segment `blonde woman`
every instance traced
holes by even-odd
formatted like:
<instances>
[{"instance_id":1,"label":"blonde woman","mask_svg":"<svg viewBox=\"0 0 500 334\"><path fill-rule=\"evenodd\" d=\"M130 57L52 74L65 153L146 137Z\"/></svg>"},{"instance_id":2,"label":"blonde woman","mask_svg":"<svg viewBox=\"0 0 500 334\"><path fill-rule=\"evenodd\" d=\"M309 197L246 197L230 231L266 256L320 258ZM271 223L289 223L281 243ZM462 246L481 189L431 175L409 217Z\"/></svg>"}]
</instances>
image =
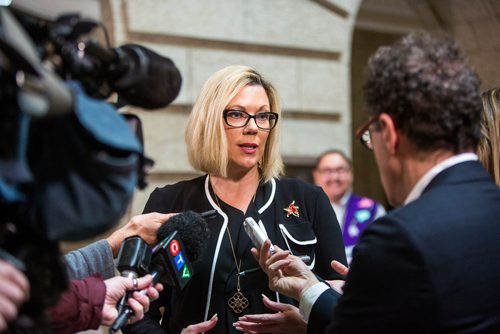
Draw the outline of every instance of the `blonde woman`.
<instances>
[{"instance_id":1,"label":"blonde woman","mask_svg":"<svg viewBox=\"0 0 500 334\"><path fill-rule=\"evenodd\" d=\"M250 252L253 245L241 225L246 217L251 217L262 226L273 243L298 255L308 255L308 266L324 279L342 279L330 266L330 259L346 262L340 229L328 199L321 189L298 180L282 178L283 164L279 152L279 140L281 111L275 87L252 68L237 65L224 68L210 77L203 87L189 118L185 135L189 160L192 166L207 175L157 189L151 194L144 211L166 213L193 210L199 212L214 209L218 212L217 218L208 221L210 232L209 246L202 260L194 265L194 274L187 286L181 291L166 287L159 300L152 305L144 320L128 328L126 332L156 332L179 333L191 324L205 322L215 326L209 333L241 333L233 325L239 318L253 331L270 333L286 330L290 332L305 332L305 325L296 307L288 304L293 300L269 290L267 278ZM208 320L217 313L217 322ZM162 316L159 307L166 307Z\"/></svg>"},{"instance_id":2,"label":"blonde woman","mask_svg":"<svg viewBox=\"0 0 500 334\"><path fill-rule=\"evenodd\" d=\"M500 88L494 88L483 93L482 94L483 111L481 117L481 136L477 151L479 159L485 168L490 174L498 186L500 186Z\"/></svg>"}]
</instances>

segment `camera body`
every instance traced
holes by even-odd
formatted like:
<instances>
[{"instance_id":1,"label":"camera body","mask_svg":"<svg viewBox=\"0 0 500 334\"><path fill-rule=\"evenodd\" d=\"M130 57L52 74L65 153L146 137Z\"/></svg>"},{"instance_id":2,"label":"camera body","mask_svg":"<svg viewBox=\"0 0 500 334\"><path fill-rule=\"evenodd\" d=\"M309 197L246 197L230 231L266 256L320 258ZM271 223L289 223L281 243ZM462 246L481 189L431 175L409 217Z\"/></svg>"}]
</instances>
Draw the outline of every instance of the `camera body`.
<instances>
[{"instance_id":1,"label":"camera body","mask_svg":"<svg viewBox=\"0 0 500 334\"><path fill-rule=\"evenodd\" d=\"M146 185L144 179L153 162L143 155L142 130L133 132L124 116L117 112L116 107L104 100L113 91L123 95L122 101L146 108L166 106L175 98L180 88L180 73L171 60L137 45L113 49L102 47L89 39L85 52L81 52L82 36L100 24L71 15L62 16L54 22L46 21L6 7L0 7L0 101L3 107L0 115L0 258L16 263L18 268L24 271L30 282L30 300L21 307L17 321L9 325L8 332L39 333L49 330L45 310L56 303L61 292L67 288L68 282L65 265L59 250L59 242L87 239L105 231L116 224L125 211L136 187ZM145 87L156 93L142 99L137 85ZM161 85L155 89L145 83L154 73L168 78L152 80L152 85ZM59 62L46 67L53 59Z\"/></svg>"}]
</instances>

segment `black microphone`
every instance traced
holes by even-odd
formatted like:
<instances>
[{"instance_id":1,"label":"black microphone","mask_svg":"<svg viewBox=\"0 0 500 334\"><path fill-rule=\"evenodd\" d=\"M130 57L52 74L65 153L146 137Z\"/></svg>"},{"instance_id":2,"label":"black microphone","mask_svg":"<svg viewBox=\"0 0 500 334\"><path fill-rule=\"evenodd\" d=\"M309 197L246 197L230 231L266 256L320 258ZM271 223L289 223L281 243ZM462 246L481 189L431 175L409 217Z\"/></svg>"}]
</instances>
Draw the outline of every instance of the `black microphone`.
<instances>
[{"instance_id":1,"label":"black microphone","mask_svg":"<svg viewBox=\"0 0 500 334\"><path fill-rule=\"evenodd\" d=\"M159 240L159 244L173 232L177 231L179 237L182 241L186 249L186 253L187 257L190 261L195 262L201 257L207 245L210 233L208 229L208 226L204 218L200 214L190 210L189 210L173 216L166 223L159 227L157 234L157 240Z\"/></svg>"},{"instance_id":2,"label":"black microphone","mask_svg":"<svg viewBox=\"0 0 500 334\"><path fill-rule=\"evenodd\" d=\"M152 256L151 264L149 273L153 276L153 284L160 282L181 289L188 283L193 274L193 269L191 263L199 260L207 246L210 233L205 219L199 214L193 211L186 211L172 217L158 229L157 236L158 244L152 248L151 252ZM120 309L118 316L112 325L109 330L110 334L114 333L127 324L129 318L133 313L130 307L127 305ZM131 266L122 265L128 272L131 267L138 267L138 265ZM131 262L135 264L141 261L134 260ZM138 253L143 254L142 250L141 252L131 252L134 254ZM132 260L136 257L130 257Z\"/></svg>"},{"instance_id":3,"label":"black microphone","mask_svg":"<svg viewBox=\"0 0 500 334\"><path fill-rule=\"evenodd\" d=\"M207 224L203 216L193 211L186 211L170 218L168 222L160 227L157 232L157 240L161 240L153 249L153 254L159 254L155 256L155 262L160 262L164 267L165 263L169 271L163 277L162 283L174 286L178 289L183 289L191 278L193 273L191 262L196 262L201 256L207 245L209 237L209 232Z\"/></svg>"},{"instance_id":4,"label":"black microphone","mask_svg":"<svg viewBox=\"0 0 500 334\"><path fill-rule=\"evenodd\" d=\"M135 279L148 273L152 256L152 252L151 248L143 239L138 236L131 236L133 237L126 238L121 245L117 259L117 268L123 277L127 277L131 279ZM128 306L128 300L131 296L132 292L128 290L118 303L117 308L119 314L123 313Z\"/></svg>"},{"instance_id":5,"label":"black microphone","mask_svg":"<svg viewBox=\"0 0 500 334\"><path fill-rule=\"evenodd\" d=\"M177 96L181 88L182 78L180 72L171 59L162 56L145 47L135 44L128 44L112 49L105 49L94 43L88 43L85 51L96 56L104 63L104 67L109 74L108 82L113 89L118 93L120 105L130 104L147 109L153 109L165 107L173 101Z\"/></svg>"},{"instance_id":6,"label":"black microphone","mask_svg":"<svg viewBox=\"0 0 500 334\"><path fill-rule=\"evenodd\" d=\"M112 92L110 88L118 94L118 105L130 104L147 109L154 109L166 107L176 98L180 90L182 79L180 72L171 59L160 55L146 47L135 44L127 44L114 48L108 48L109 40L106 46L102 46L93 39L82 38L101 25L94 20L81 18L79 14L64 14L53 20L45 19L27 9L17 8L12 9L17 18L33 40L39 49L31 52L26 45L21 44L19 35L9 26L0 37L2 43L6 37L8 43L18 47L11 53L13 62L20 64L23 70L41 77L37 82L38 85L30 84L30 93L38 90L39 80L50 101L55 98L60 103L65 102L61 111L69 111L71 106L71 94L58 86L42 71L44 67L39 65L38 54L46 55L54 52L60 56L60 64L53 66L66 77L69 73L71 78L80 81L89 95L99 98L107 98ZM55 103L51 103L50 112L55 113ZM2 16L1 20L3 29L7 20ZM4 51L4 42L0 47ZM31 54L26 53L27 48Z\"/></svg>"}]
</instances>

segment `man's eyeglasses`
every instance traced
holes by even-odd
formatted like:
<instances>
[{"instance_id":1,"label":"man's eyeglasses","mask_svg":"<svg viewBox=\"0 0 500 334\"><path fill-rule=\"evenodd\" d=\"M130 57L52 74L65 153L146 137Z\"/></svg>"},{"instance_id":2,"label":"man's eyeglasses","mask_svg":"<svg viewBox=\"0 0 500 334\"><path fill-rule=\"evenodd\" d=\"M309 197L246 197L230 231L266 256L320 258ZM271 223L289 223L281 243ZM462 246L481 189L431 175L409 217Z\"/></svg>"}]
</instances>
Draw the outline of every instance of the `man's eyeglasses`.
<instances>
[{"instance_id":1,"label":"man's eyeglasses","mask_svg":"<svg viewBox=\"0 0 500 334\"><path fill-rule=\"evenodd\" d=\"M246 112L241 110L231 109L227 109L223 111L223 117L226 124L234 128L239 128L244 127L248 124L249 120L253 118L258 128L262 130L269 131L274 128L277 123L278 119L278 114L274 112L259 112L254 115L251 115Z\"/></svg>"},{"instance_id":2,"label":"man's eyeglasses","mask_svg":"<svg viewBox=\"0 0 500 334\"><path fill-rule=\"evenodd\" d=\"M318 173L323 177L329 177L333 175L337 175L341 177L343 177L347 175L351 170L350 168L346 166L341 166L343 167L331 168L323 168L317 169Z\"/></svg>"},{"instance_id":3,"label":"man's eyeglasses","mask_svg":"<svg viewBox=\"0 0 500 334\"><path fill-rule=\"evenodd\" d=\"M362 145L369 150L373 151L373 146L371 138L370 127L373 124L378 121L379 117L379 115L372 117L368 122L356 130L355 136L359 139Z\"/></svg>"}]
</instances>

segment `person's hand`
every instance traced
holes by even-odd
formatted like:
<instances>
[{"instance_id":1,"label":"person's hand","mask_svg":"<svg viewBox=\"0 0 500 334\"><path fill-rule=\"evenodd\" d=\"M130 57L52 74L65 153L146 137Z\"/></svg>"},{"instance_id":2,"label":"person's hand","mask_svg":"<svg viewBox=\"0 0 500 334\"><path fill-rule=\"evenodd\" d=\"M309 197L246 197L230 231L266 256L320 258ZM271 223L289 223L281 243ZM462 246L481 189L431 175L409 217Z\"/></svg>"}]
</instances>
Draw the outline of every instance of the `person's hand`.
<instances>
[{"instance_id":1,"label":"person's hand","mask_svg":"<svg viewBox=\"0 0 500 334\"><path fill-rule=\"evenodd\" d=\"M28 300L29 298L30 289L28 280L25 275L11 264L0 259L0 332L3 332L7 327L7 323L17 317L19 307L23 302Z\"/></svg>"},{"instance_id":2,"label":"person's hand","mask_svg":"<svg viewBox=\"0 0 500 334\"><path fill-rule=\"evenodd\" d=\"M137 235L139 236L150 245L151 245L157 242L156 235L158 228L169 219L177 213L162 214L155 212L146 214L138 215L131 218L129 222L119 229L115 231L106 239L112 248L113 256L117 256L121 245L124 239L128 237Z\"/></svg>"},{"instance_id":3,"label":"person's hand","mask_svg":"<svg viewBox=\"0 0 500 334\"><path fill-rule=\"evenodd\" d=\"M205 332L210 330L216 326L218 319L217 314L214 314L211 319L208 320L203 322L191 325L183 329L182 328L181 334L197 334Z\"/></svg>"},{"instance_id":4,"label":"person's hand","mask_svg":"<svg viewBox=\"0 0 500 334\"><path fill-rule=\"evenodd\" d=\"M104 281L106 288L106 295L102 312L102 325L110 326L114 322L118 315L117 304L126 292L126 291L143 290L147 293L140 291L134 291L131 298L128 300L128 304L134 313L130 318L129 323L133 323L143 318L144 314L148 311L150 301L157 299L159 296L159 291L163 290L163 286L159 283L154 287L151 285L152 281L152 275L147 275L137 279L137 285L135 288L133 281L129 278L117 276Z\"/></svg>"},{"instance_id":5,"label":"person's hand","mask_svg":"<svg viewBox=\"0 0 500 334\"><path fill-rule=\"evenodd\" d=\"M276 251L273 255L270 254L269 249L271 245L271 241L267 240L259 250L252 248L252 253L258 261L264 272L268 275L269 281L269 286L271 290L276 291L293 298L299 300L306 290L313 285L319 282L315 275L299 257L290 255L288 251L284 251L275 245L274 247Z\"/></svg>"},{"instance_id":6,"label":"person's hand","mask_svg":"<svg viewBox=\"0 0 500 334\"><path fill-rule=\"evenodd\" d=\"M307 324L303 319L299 312L299 309L293 305L275 302L270 300L267 296L263 295L263 302L265 306L278 313L264 314L259 314L247 315L240 317L234 325L236 329L245 333L267 333L278 334L301 333L307 333Z\"/></svg>"},{"instance_id":7,"label":"person's hand","mask_svg":"<svg viewBox=\"0 0 500 334\"><path fill-rule=\"evenodd\" d=\"M344 265L338 261L334 260L331 261L331 266L336 272L345 277L348 273L349 271L348 267Z\"/></svg>"},{"instance_id":8,"label":"person's hand","mask_svg":"<svg viewBox=\"0 0 500 334\"><path fill-rule=\"evenodd\" d=\"M334 260L332 261L331 262L331 266L334 270L345 278L347 275L349 271L348 267L347 267L341 263L335 260ZM341 294L343 293L343 287L345 283L345 280L326 280L327 283L334 289Z\"/></svg>"}]
</instances>

